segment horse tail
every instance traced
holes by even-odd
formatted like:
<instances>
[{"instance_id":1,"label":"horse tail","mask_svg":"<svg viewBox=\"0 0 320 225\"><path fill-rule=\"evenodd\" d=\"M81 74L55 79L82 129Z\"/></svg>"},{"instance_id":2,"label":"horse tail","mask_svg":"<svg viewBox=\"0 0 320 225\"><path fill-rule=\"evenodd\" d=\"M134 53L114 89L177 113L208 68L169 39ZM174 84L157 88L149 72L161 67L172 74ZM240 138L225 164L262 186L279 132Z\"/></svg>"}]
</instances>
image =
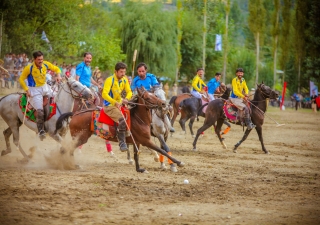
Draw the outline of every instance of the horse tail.
<instances>
[{"instance_id":1,"label":"horse tail","mask_svg":"<svg viewBox=\"0 0 320 225\"><path fill-rule=\"evenodd\" d=\"M172 97L169 102L169 105L172 105L175 101L177 98L177 96L172 96Z\"/></svg>"},{"instance_id":2,"label":"horse tail","mask_svg":"<svg viewBox=\"0 0 320 225\"><path fill-rule=\"evenodd\" d=\"M209 104L210 103L206 103L204 104L198 109L197 114L197 121L199 121L199 118L198 118L203 108Z\"/></svg>"},{"instance_id":3,"label":"horse tail","mask_svg":"<svg viewBox=\"0 0 320 225\"><path fill-rule=\"evenodd\" d=\"M56 128L54 132L54 134L55 136L58 131L59 130L62 128L64 120L65 121L67 121L70 116L73 116L73 112L67 112L69 113L65 113L61 115L60 116L56 122Z\"/></svg>"}]
</instances>

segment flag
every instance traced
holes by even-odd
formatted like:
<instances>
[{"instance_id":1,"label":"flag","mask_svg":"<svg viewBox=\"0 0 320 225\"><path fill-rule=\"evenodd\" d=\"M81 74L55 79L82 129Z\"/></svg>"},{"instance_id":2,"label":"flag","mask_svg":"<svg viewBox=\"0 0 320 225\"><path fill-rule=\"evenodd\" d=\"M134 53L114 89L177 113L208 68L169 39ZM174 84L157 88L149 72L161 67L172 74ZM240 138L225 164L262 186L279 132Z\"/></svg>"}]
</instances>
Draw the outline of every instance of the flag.
<instances>
[{"instance_id":1,"label":"flag","mask_svg":"<svg viewBox=\"0 0 320 225\"><path fill-rule=\"evenodd\" d=\"M315 85L314 82L310 81L310 96L314 95L313 94L313 90L317 96L318 94L318 86Z\"/></svg>"},{"instance_id":2,"label":"flag","mask_svg":"<svg viewBox=\"0 0 320 225\"><path fill-rule=\"evenodd\" d=\"M222 51L222 39L221 35L217 34L216 35L215 50L216 51Z\"/></svg>"},{"instance_id":3,"label":"flag","mask_svg":"<svg viewBox=\"0 0 320 225\"><path fill-rule=\"evenodd\" d=\"M42 34L41 39L47 42L48 44L49 42L49 41L45 33L45 31L43 31Z\"/></svg>"},{"instance_id":4,"label":"flag","mask_svg":"<svg viewBox=\"0 0 320 225\"><path fill-rule=\"evenodd\" d=\"M52 51L52 47L50 43L49 45L49 41L45 33L45 31L43 31L41 37L41 39L47 42L49 46L49 50Z\"/></svg>"}]
</instances>

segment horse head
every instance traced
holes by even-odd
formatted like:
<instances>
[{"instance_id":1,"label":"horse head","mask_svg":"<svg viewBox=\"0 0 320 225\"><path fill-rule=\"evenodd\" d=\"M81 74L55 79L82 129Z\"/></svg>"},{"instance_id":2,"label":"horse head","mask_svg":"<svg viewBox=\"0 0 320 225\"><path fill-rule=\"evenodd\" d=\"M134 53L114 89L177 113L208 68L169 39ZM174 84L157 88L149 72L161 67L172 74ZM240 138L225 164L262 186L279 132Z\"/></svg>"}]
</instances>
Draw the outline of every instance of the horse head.
<instances>
[{"instance_id":1,"label":"horse head","mask_svg":"<svg viewBox=\"0 0 320 225\"><path fill-rule=\"evenodd\" d=\"M70 90L70 94L74 97L72 98L82 98L87 100L92 98L93 96L93 95L90 89L84 85L82 84L78 81L72 78L69 78L66 83Z\"/></svg>"},{"instance_id":2,"label":"horse head","mask_svg":"<svg viewBox=\"0 0 320 225\"><path fill-rule=\"evenodd\" d=\"M277 99L279 97L279 93L278 92L273 90L268 86L266 85L262 82L262 83L257 85L257 90L262 93L262 94L264 98Z\"/></svg>"},{"instance_id":3,"label":"horse head","mask_svg":"<svg viewBox=\"0 0 320 225\"><path fill-rule=\"evenodd\" d=\"M147 108L152 109L158 108L162 108L166 107L166 102L162 100L157 97L152 93L149 92L143 87L139 88L137 88L138 97L142 99Z\"/></svg>"}]
</instances>

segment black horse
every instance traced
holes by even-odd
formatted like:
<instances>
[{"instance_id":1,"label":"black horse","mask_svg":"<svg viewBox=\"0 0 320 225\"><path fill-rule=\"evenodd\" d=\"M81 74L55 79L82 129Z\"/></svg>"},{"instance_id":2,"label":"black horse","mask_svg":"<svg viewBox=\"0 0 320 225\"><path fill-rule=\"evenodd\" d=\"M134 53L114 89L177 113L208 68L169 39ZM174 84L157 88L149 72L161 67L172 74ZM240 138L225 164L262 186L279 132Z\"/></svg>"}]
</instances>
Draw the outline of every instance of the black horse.
<instances>
[{"instance_id":1,"label":"black horse","mask_svg":"<svg viewBox=\"0 0 320 225\"><path fill-rule=\"evenodd\" d=\"M279 95L276 91L273 90L269 87L262 83L257 85L257 90L252 101L250 101L251 105L251 120L256 126L255 128L258 134L261 143L262 149L267 155L269 153L265 147L263 141L262 131L262 127L264 120L264 114L266 110L266 99L268 98L273 99L277 99ZM223 123L226 118L223 108L224 104L225 104L225 100L221 99L216 99L218 100L211 101L208 105L205 118L204 125L198 129L196 136L193 143L193 150L196 150L196 145L199 135L204 131L213 125L217 122L215 131L221 143L226 149L226 145L224 143L220 134L221 127ZM236 154L237 149L243 141L245 141L251 131L251 130L246 129L244 135L240 141L236 144L233 150Z\"/></svg>"},{"instance_id":2,"label":"black horse","mask_svg":"<svg viewBox=\"0 0 320 225\"><path fill-rule=\"evenodd\" d=\"M198 116L206 117L205 116L205 114L202 110L202 108L209 104L205 103L202 107L202 100L194 97L190 97L192 98L188 98L181 101L179 107L181 111L181 117L179 121L179 123L183 131L186 131L185 126L186 120L187 122L190 118L189 124L189 128L192 136L194 137L194 133L192 128L196 117L197 117L197 121L199 121ZM232 88L228 88L224 87L221 91L225 90L222 95L221 98L226 99L228 99L229 96ZM201 106L201 110L199 110L200 108Z\"/></svg>"}]
</instances>

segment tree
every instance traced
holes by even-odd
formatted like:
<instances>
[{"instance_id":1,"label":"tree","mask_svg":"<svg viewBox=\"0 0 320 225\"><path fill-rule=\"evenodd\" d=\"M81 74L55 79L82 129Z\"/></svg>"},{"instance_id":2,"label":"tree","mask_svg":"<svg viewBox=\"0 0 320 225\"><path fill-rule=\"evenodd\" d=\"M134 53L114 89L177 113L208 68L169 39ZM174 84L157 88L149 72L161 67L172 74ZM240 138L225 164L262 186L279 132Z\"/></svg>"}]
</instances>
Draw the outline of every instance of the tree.
<instances>
[{"instance_id":1,"label":"tree","mask_svg":"<svg viewBox=\"0 0 320 225\"><path fill-rule=\"evenodd\" d=\"M264 8L263 1L264 0L249 0L249 11L248 24L251 31L254 35L256 46L256 77L255 82L258 83L259 71L259 66L260 60L259 62L260 48L260 41L264 29L266 12Z\"/></svg>"},{"instance_id":2,"label":"tree","mask_svg":"<svg viewBox=\"0 0 320 225\"><path fill-rule=\"evenodd\" d=\"M273 86L272 84L273 89L275 88L277 71L277 57L278 39L280 31L279 23L280 11L280 0L274 0L274 10L272 18L273 30L272 28L273 44Z\"/></svg>"},{"instance_id":3,"label":"tree","mask_svg":"<svg viewBox=\"0 0 320 225\"><path fill-rule=\"evenodd\" d=\"M121 45L124 52L127 56L126 60L131 67L133 62L131 62L135 48L138 52L137 57L137 61L142 61L148 64L150 71L158 75L164 75L168 77L174 78L176 69L177 61L175 49L176 49L176 41L177 39L175 18L173 13L169 11L163 11L162 4L158 3L143 4L141 3L128 2L122 7L118 7L112 12L114 24L119 28L119 35L121 39Z\"/></svg>"}]
</instances>

